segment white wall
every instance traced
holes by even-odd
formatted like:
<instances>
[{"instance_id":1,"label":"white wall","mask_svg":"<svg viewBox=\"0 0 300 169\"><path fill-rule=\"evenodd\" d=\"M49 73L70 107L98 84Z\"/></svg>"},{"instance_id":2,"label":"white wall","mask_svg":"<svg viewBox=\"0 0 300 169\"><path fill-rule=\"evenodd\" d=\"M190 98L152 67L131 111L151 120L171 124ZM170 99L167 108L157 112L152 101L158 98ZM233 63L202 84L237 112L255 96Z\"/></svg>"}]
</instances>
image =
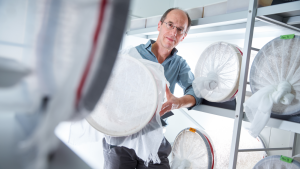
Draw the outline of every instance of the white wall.
<instances>
[{"instance_id":1,"label":"white wall","mask_svg":"<svg viewBox=\"0 0 300 169\"><path fill-rule=\"evenodd\" d=\"M174 1L172 0L150 0L152 1L146 0L133 0L131 3L131 13L133 16L137 16L142 18L147 17L158 15L162 15L166 10L173 7Z\"/></svg>"},{"instance_id":2,"label":"white wall","mask_svg":"<svg viewBox=\"0 0 300 169\"><path fill-rule=\"evenodd\" d=\"M130 6L131 14L132 16L141 18L159 15L161 15L168 9L174 7L178 7L184 10L192 8L200 7L209 5L226 1L228 0L150 0L152 1L146 0L133 0L131 3L131 8Z\"/></svg>"},{"instance_id":3,"label":"white wall","mask_svg":"<svg viewBox=\"0 0 300 169\"><path fill-rule=\"evenodd\" d=\"M188 9L198 7L206 6L211 5L213 4L223 2L228 0L174 0L174 6L179 7L182 9Z\"/></svg>"}]
</instances>

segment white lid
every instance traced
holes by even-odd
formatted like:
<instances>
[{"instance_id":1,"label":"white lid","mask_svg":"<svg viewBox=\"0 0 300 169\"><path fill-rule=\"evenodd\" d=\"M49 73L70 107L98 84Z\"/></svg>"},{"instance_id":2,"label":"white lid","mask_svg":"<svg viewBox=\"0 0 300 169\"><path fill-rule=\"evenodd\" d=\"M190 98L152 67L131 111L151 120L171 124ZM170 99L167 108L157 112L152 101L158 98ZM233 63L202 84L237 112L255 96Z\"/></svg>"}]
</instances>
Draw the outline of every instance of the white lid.
<instances>
[{"instance_id":1,"label":"white lid","mask_svg":"<svg viewBox=\"0 0 300 169\"><path fill-rule=\"evenodd\" d=\"M157 105L157 88L153 76L147 68L141 62L134 58L124 54L119 56L108 83L104 92L99 102L94 110L86 119L94 128L103 133L112 136L127 136L137 132L143 128L151 119L154 115Z\"/></svg>"},{"instance_id":2,"label":"white lid","mask_svg":"<svg viewBox=\"0 0 300 169\"><path fill-rule=\"evenodd\" d=\"M276 38L265 45L261 49L256 56L252 64L250 72L250 84L252 92L254 93L263 88L267 86L277 86L280 82L285 81L291 84L292 88L291 92L295 97L290 105L285 105L281 103L273 104L272 112L277 114L284 115L288 115L297 114L300 109L300 45L300 36L296 36L292 39L280 39L280 37Z\"/></svg>"},{"instance_id":3,"label":"white lid","mask_svg":"<svg viewBox=\"0 0 300 169\"><path fill-rule=\"evenodd\" d=\"M201 55L197 63L195 71L195 79L193 86L196 95L199 93L200 96L205 99L212 102L220 102L225 101L231 98L235 94L238 89L239 75L240 71L241 59L242 55L238 48L231 44L224 42L217 42L207 47ZM200 84L200 81L204 81L202 86L197 87L196 88L194 84Z\"/></svg>"}]
</instances>

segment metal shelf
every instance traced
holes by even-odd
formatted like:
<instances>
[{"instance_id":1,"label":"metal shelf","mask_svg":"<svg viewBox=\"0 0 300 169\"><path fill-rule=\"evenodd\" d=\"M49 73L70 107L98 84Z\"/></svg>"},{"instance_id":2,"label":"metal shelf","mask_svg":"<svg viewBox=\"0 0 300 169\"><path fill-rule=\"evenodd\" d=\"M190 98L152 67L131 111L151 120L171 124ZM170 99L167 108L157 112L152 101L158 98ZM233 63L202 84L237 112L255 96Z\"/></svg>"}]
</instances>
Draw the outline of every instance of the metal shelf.
<instances>
[{"instance_id":1,"label":"metal shelf","mask_svg":"<svg viewBox=\"0 0 300 169\"><path fill-rule=\"evenodd\" d=\"M221 15L203 18L195 19L197 20L192 20L192 25L189 32L189 35L203 33L221 31L233 30L240 29L246 29L247 17L249 11L240 11L242 12L229 13ZM295 25L299 28L300 27L296 24L300 24L300 11L299 7L300 5L300 1L294 1L296 2L291 2L283 4L275 5L266 7L262 7L257 9L257 17L262 17L267 17L282 23L290 25ZM146 28L131 30L127 31L126 34L129 35L137 36L149 39L157 37L158 32L156 27L150 27ZM258 18L255 18L255 27L273 28L274 30L274 25L268 22L262 21Z\"/></svg>"},{"instance_id":2,"label":"metal shelf","mask_svg":"<svg viewBox=\"0 0 300 169\"><path fill-rule=\"evenodd\" d=\"M197 105L199 106L195 106L192 110L199 111L205 113L212 114L228 118L234 119L236 118L235 111L236 110L231 110L222 108L205 105ZM280 129L297 133L300 133L300 123L297 123L289 121L272 118L271 117L266 126ZM244 122L249 122L248 118L247 117L243 111L243 117L242 117Z\"/></svg>"}]
</instances>

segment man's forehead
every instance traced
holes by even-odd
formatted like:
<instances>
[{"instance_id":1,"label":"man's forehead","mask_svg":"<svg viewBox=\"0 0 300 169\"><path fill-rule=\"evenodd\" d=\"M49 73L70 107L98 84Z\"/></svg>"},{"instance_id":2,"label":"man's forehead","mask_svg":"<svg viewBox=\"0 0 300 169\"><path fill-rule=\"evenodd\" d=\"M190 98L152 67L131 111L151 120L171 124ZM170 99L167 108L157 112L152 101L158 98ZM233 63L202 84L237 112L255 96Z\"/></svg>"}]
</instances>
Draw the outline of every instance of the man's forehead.
<instances>
[{"instance_id":1,"label":"man's forehead","mask_svg":"<svg viewBox=\"0 0 300 169\"><path fill-rule=\"evenodd\" d=\"M188 18L185 12L181 10L177 9L170 11L167 15L165 21L178 24L181 24L177 26L187 27L188 23Z\"/></svg>"}]
</instances>

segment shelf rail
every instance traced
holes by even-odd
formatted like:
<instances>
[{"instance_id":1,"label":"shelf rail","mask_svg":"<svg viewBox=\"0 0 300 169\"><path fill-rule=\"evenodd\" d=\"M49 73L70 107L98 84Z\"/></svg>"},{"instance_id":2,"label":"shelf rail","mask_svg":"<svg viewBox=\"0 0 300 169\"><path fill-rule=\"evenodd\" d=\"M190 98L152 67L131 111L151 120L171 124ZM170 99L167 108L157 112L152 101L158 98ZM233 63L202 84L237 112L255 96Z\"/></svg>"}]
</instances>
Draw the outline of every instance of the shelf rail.
<instances>
[{"instance_id":1,"label":"shelf rail","mask_svg":"<svg viewBox=\"0 0 300 169\"><path fill-rule=\"evenodd\" d=\"M232 139L230 156L229 163L229 169L236 169L237 158L238 154L238 150L240 138L241 128L243 116L243 105L245 98L247 81L247 77L249 68L249 62L251 53L251 49L253 36L254 27L255 23L255 19L257 11L257 0L250 0L249 3L248 13L247 20L245 38L242 61L239 85L238 91L238 96L237 105L235 113L234 126Z\"/></svg>"},{"instance_id":2,"label":"shelf rail","mask_svg":"<svg viewBox=\"0 0 300 169\"><path fill-rule=\"evenodd\" d=\"M239 149L238 152L245 152L260 151L270 151L285 150L291 150L294 148L290 147L284 147L280 148L265 148L251 149Z\"/></svg>"},{"instance_id":3,"label":"shelf rail","mask_svg":"<svg viewBox=\"0 0 300 169\"><path fill-rule=\"evenodd\" d=\"M264 22L278 26L288 29L295 31L300 32L300 28L294 27L296 26L289 25L285 23L269 17L265 16L256 16L256 18Z\"/></svg>"}]
</instances>

